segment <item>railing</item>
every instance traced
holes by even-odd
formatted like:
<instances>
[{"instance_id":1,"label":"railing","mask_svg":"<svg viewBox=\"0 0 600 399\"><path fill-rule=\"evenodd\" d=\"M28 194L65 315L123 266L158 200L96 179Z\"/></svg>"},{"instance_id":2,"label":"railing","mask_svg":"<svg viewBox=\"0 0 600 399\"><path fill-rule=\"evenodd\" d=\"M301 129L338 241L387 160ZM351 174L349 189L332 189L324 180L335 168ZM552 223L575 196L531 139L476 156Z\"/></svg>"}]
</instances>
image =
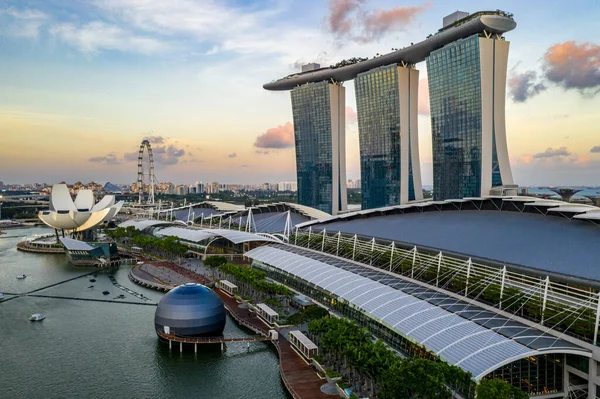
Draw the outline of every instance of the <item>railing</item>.
<instances>
[{"instance_id":1,"label":"railing","mask_svg":"<svg viewBox=\"0 0 600 399\"><path fill-rule=\"evenodd\" d=\"M303 230L297 230L289 239L290 244L338 256L420 281L435 287L444 289L512 313L549 327L590 343L597 344L600 318L600 293L593 286L585 287L554 281L548 276L534 276L518 272L509 266L500 264L488 265L467 256L421 247L410 244L341 233L330 233L325 230L313 232L311 227Z\"/></svg>"},{"instance_id":2,"label":"railing","mask_svg":"<svg viewBox=\"0 0 600 399\"><path fill-rule=\"evenodd\" d=\"M197 344L214 343L239 342L249 342L268 341L272 339L269 337L250 337L236 338L214 337L200 337L196 338L190 337L181 337L174 334L167 334L158 330L157 333L161 338L174 342L191 343Z\"/></svg>"}]
</instances>

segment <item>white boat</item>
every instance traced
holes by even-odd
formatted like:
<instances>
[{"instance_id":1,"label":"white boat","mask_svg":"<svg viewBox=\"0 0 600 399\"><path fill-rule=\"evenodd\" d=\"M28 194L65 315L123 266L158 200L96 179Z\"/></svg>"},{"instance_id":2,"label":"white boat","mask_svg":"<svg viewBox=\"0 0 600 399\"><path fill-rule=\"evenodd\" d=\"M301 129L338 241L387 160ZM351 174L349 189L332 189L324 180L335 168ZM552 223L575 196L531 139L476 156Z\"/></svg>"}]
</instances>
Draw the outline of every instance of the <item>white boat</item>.
<instances>
[{"instance_id":1,"label":"white boat","mask_svg":"<svg viewBox=\"0 0 600 399\"><path fill-rule=\"evenodd\" d=\"M24 274L20 274L15 277L18 279L25 279L27 276Z\"/></svg>"},{"instance_id":2,"label":"white boat","mask_svg":"<svg viewBox=\"0 0 600 399\"><path fill-rule=\"evenodd\" d=\"M29 318L30 321L40 321L45 319L45 317L44 315L40 313L35 313L37 314L32 314Z\"/></svg>"}]
</instances>

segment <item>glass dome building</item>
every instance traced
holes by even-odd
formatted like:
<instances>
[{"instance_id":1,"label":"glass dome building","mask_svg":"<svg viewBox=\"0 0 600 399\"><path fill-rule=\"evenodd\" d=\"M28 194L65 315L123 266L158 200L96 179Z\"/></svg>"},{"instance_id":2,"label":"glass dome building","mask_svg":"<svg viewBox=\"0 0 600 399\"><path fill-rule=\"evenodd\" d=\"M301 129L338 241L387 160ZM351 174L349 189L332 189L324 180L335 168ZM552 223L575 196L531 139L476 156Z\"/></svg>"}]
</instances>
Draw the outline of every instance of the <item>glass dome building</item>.
<instances>
[{"instance_id":1,"label":"glass dome building","mask_svg":"<svg viewBox=\"0 0 600 399\"><path fill-rule=\"evenodd\" d=\"M226 319L225 309L222 301L215 292L200 284L189 283L177 287L166 294L158 304L154 319L156 331L183 337L213 337L222 335Z\"/></svg>"}]
</instances>

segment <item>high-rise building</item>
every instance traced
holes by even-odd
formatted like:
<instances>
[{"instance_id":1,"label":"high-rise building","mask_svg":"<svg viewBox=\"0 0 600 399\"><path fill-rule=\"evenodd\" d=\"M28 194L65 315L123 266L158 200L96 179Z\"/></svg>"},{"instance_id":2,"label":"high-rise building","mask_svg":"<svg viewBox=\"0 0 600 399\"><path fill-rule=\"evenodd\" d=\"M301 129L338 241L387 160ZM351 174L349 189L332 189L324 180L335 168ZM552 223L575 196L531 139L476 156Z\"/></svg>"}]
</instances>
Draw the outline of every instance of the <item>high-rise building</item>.
<instances>
[{"instance_id":1,"label":"high-rise building","mask_svg":"<svg viewBox=\"0 0 600 399\"><path fill-rule=\"evenodd\" d=\"M343 124L335 126L336 120L343 121L343 96L331 94L340 82L356 79L357 110L361 142L362 188L365 208L401 203L422 197L417 138L417 73L412 66L427 60L432 121L435 193L437 199L489 195L516 195L516 187L513 183L508 159L504 121L504 109L508 44L501 36L517 26L511 13L497 10L471 13L456 12L446 17L442 28L419 42L370 59L347 59L325 68L315 64L304 67L301 71L262 85L267 90L292 90L297 154L299 202L335 213L341 198L345 198L343 150L336 152L335 133ZM298 147L307 136L318 140L320 155ZM340 165L339 176L334 176L336 164Z\"/></svg>"},{"instance_id":2,"label":"high-rise building","mask_svg":"<svg viewBox=\"0 0 600 399\"><path fill-rule=\"evenodd\" d=\"M426 60L428 74L433 152L434 200L484 196L492 194L504 194L506 190L516 193L508 156L505 126L505 104L507 65L509 45L499 34L494 35L483 32L454 42L430 53Z\"/></svg>"},{"instance_id":3,"label":"high-rise building","mask_svg":"<svg viewBox=\"0 0 600 399\"><path fill-rule=\"evenodd\" d=\"M199 181L196 181L195 185L196 189L196 193L198 194L206 192L205 191L205 190L203 182Z\"/></svg>"},{"instance_id":4,"label":"high-rise building","mask_svg":"<svg viewBox=\"0 0 600 399\"><path fill-rule=\"evenodd\" d=\"M419 200L423 198L421 182L418 143L418 95L419 73L416 69L393 64L377 68L357 75L355 85L359 132L362 190L362 209L368 209L403 204L413 200Z\"/></svg>"},{"instance_id":5,"label":"high-rise building","mask_svg":"<svg viewBox=\"0 0 600 399\"><path fill-rule=\"evenodd\" d=\"M295 182L282 182L278 183L278 191L297 191L297 183Z\"/></svg>"},{"instance_id":6,"label":"high-rise building","mask_svg":"<svg viewBox=\"0 0 600 399\"><path fill-rule=\"evenodd\" d=\"M347 208L346 172L345 153L345 88L339 84L324 81L305 85L294 88L291 93L295 136L297 175L298 197L298 203L312 207L334 215Z\"/></svg>"}]
</instances>

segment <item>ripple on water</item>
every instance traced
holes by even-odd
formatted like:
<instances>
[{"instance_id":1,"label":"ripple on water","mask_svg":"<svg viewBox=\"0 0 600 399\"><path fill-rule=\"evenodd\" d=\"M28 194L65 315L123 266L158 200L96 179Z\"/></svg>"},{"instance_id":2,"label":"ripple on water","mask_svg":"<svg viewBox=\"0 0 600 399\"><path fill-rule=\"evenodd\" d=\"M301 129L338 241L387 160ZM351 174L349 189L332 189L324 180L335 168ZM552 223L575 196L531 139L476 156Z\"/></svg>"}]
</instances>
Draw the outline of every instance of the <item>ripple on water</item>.
<instances>
[{"instance_id":1,"label":"ripple on water","mask_svg":"<svg viewBox=\"0 0 600 399\"><path fill-rule=\"evenodd\" d=\"M267 343L253 343L249 353L245 344L228 344L224 353L218 347L199 346L199 353L181 353L159 342L153 328L154 306L145 306L33 297L19 297L0 304L0 338L2 353L2 370L0 374L1 397L30 398L81 398L85 397L130 398L175 398L180 397L270 399L289 398L280 378L276 352ZM63 255L43 255L18 252L13 248L21 238L0 239L0 292L25 292L89 272L69 266ZM86 277L66 283L61 292L61 285L39 292L45 294L71 293L81 297L89 294L85 290L90 283ZM132 284L127 278L127 267L114 273L118 283L158 301L162 294ZM106 276L98 274L96 283L100 297L106 283L111 294L110 299L124 292L110 284ZM229 316L224 333L227 336L248 336ZM29 322L26 317L35 312L44 313L47 317L44 321L36 323ZM10 230L13 235L33 234L46 229ZM30 275L21 286L14 276L22 272Z\"/></svg>"}]
</instances>

